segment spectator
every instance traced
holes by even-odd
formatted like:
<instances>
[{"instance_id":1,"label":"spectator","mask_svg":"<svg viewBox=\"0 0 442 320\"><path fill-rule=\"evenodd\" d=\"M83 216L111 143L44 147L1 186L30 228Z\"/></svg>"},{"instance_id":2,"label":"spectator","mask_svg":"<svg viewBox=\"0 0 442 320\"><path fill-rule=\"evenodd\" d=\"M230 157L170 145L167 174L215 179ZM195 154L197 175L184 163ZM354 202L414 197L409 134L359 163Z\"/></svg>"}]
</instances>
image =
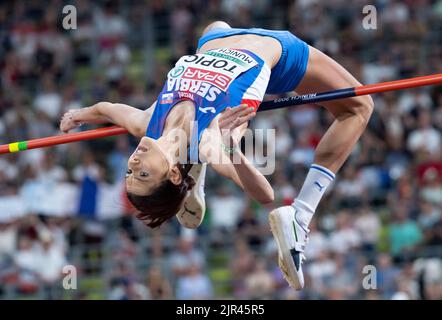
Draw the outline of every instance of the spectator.
<instances>
[{"instance_id":1,"label":"spectator","mask_svg":"<svg viewBox=\"0 0 442 320\"><path fill-rule=\"evenodd\" d=\"M321 252L328 251L329 249L328 244L328 240L324 233L317 229L317 223L314 218L309 226L310 231L309 236L309 244L306 248L306 252L305 253L307 258L311 261L315 261L321 254Z\"/></svg>"},{"instance_id":2,"label":"spectator","mask_svg":"<svg viewBox=\"0 0 442 320\"><path fill-rule=\"evenodd\" d=\"M361 236L362 244L362 250L372 253L375 251L377 242L379 240L379 236L381 225L378 215L371 211L369 207L365 206L360 209L359 214L356 218L355 223L355 227L359 232Z\"/></svg>"},{"instance_id":3,"label":"spectator","mask_svg":"<svg viewBox=\"0 0 442 320\"><path fill-rule=\"evenodd\" d=\"M74 109L79 109L82 107L82 103L78 96L77 90L76 89L75 84L71 83L63 87L61 107L64 113L65 112Z\"/></svg>"},{"instance_id":4,"label":"spectator","mask_svg":"<svg viewBox=\"0 0 442 320\"><path fill-rule=\"evenodd\" d=\"M336 218L337 226L337 230L331 233L329 241L329 246L332 251L339 253L345 253L353 249L355 249L361 246L361 236L358 232L352 225L352 217L345 211L341 211Z\"/></svg>"},{"instance_id":5,"label":"spectator","mask_svg":"<svg viewBox=\"0 0 442 320\"><path fill-rule=\"evenodd\" d=\"M348 299L353 297L356 293L358 289L357 287L353 285L357 280L357 273L346 265L344 256L337 253L334 257L334 262L336 270L332 277L327 281L327 288L326 293L330 299Z\"/></svg>"},{"instance_id":6,"label":"spectator","mask_svg":"<svg viewBox=\"0 0 442 320\"><path fill-rule=\"evenodd\" d=\"M123 279L119 285L112 290L109 296L109 300L150 300L150 294L145 286L131 279Z\"/></svg>"},{"instance_id":7,"label":"spectator","mask_svg":"<svg viewBox=\"0 0 442 320\"><path fill-rule=\"evenodd\" d=\"M390 298L394 293L396 289L397 280L400 270L392 264L392 260L390 256L384 253L378 256L377 265L377 284L379 289L382 294L382 297L386 299Z\"/></svg>"},{"instance_id":8,"label":"spectator","mask_svg":"<svg viewBox=\"0 0 442 320\"><path fill-rule=\"evenodd\" d=\"M362 203L359 202L365 197L366 193L366 188L365 183L359 172L354 166L350 165L343 169L342 176L336 183L336 191L339 198L342 199L342 205L347 207L358 206Z\"/></svg>"},{"instance_id":9,"label":"spectator","mask_svg":"<svg viewBox=\"0 0 442 320\"><path fill-rule=\"evenodd\" d=\"M401 96L398 101L398 111L402 114L408 113L412 111L416 107L422 108L427 110L430 109L432 104L431 99L427 91L423 90L420 88L412 88L412 89L405 91Z\"/></svg>"},{"instance_id":10,"label":"spectator","mask_svg":"<svg viewBox=\"0 0 442 320\"><path fill-rule=\"evenodd\" d=\"M59 296L56 290L60 287L60 280L62 276L63 269L67 264L67 260L63 248L56 244L50 231L47 230L40 232L40 236L41 246L40 246L37 254L38 260L38 264L37 275L43 283L45 291L45 299L53 299Z\"/></svg>"},{"instance_id":11,"label":"spectator","mask_svg":"<svg viewBox=\"0 0 442 320\"><path fill-rule=\"evenodd\" d=\"M208 198L208 205L211 212L211 223L214 229L232 230L237 223L244 206L244 201L240 197L229 192L226 187L220 187L217 191L215 196Z\"/></svg>"},{"instance_id":12,"label":"spectator","mask_svg":"<svg viewBox=\"0 0 442 320\"><path fill-rule=\"evenodd\" d=\"M261 231L261 227L258 220L257 220L251 207L249 206L245 208L245 209L237 224L237 234L248 242L249 246L254 246L258 247L262 241L261 237L262 233Z\"/></svg>"},{"instance_id":13,"label":"spectator","mask_svg":"<svg viewBox=\"0 0 442 320\"><path fill-rule=\"evenodd\" d=\"M37 243L32 240L28 237L23 235L18 238L18 243L17 250L12 257L18 272L17 286L20 291L27 293L32 293L38 291L38 278L37 273L39 270L40 265L39 264L39 253L37 247Z\"/></svg>"},{"instance_id":14,"label":"spectator","mask_svg":"<svg viewBox=\"0 0 442 320\"><path fill-rule=\"evenodd\" d=\"M428 259L422 258L416 260L413 265L413 271L415 271L418 276L420 280L420 294L422 295L421 299L432 300L440 300L442 293L440 289L442 282L442 264L441 259L437 258L430 258Z\"/></svg>"},{"instance_id":15,"label":"spectator","mask_svg":"<svg viewBox=\"0 0 442 320\"><path fill-rule=\"evenodd\" d=\"M273 181L275 196L275 201L276 201L282 204L288 205L292 204L293 200L296 195L296 191L294 187L289 182L282 169L276 169L274 174Z\"/></svg>"},{"instance_id":16,"label":"spectator","mask_svg":"<svg viewBox=\"0 0 442 320\"><path fill-rule=\"evenodd\" d=\"M392 295L391 300L411 300L412 298L412 296L409 290L405 281L398 281L398 290Z\"/></svg>"},{"instance_id":17,"label":"spectator","mask_svg":"<svg viewBox=\"0 0 442 320\"><path fill-rule=\"evenodd\" d=\"M432 154L438 154L442 151L441 146L441 134L437 130L432 127L431 118L431 114L426 110L421 109L419 113L418 120L418 128L410 133L407 142L407 148L411 151L416 153L425 152Z\"/></svg>"},{"instance_id":18,"label":"spectator","mask_svg":"<svg viewBox=\"0 0 442 320\"><path fill-rule=\"evenodd\" d=\"M150 254L150 262L154 265L160 265L162 270L166 270L167 266L168 268L168 263L166 253L167 249L165 245L164 240L162 233L159 230L153 234L151 240L150 246L149 246L148 250ZM142 225L142 228L144 228L144 225Z\"/></svg>"},{"instance_id":19,"label":"spectator","mask_svg":"<svg viewBox=\"0 0 442 320\"><path fill-rule=\"evenodd\" d=\"M231 290L233 296L238 299L246 299L247 293L245 287L245 278L253 268L254 258L254 254L253 252L244 239L240 238L235 241L235 245L234 249L232 253L232 258L228 261L227 279L231 284L232 289Z\"/></svg>"},{"instance_id":20,"label":"spectator","mask_svg":"<svg viewBox=\"0 0 442 320\"><path fill-rule=\"evenodd\" d=\"M416 280L416 274L413 268L413 264L409 262L404 264L402 269L397 279L397 290L390 299L395 300L413 300L419 298L419 291L418 284Z\"/></svg>"},{"instance_id":21,"label":"spectator","mask_svg":"<svg viewBox=\"0 0 442 320\"><path fill-rule=\"evenodd\" d=\"M178 278L177 282L176 295L177 299L184 300L190 300L188 299L198 300L209 299L213 297L213 290L211 282L208 276L202 273L199 265L195 264L190 264L189 269L187 274L182 276Z\"/></svg>"},{"instance_id":22,"label":"spectator","mask_svg":"<svg viewBox=\"0 0 442 320\"><path fill-rule=\"evenodd\" d=\"M113 300L143 300L150 299L150 293L148 289L142 283L138 281L135 274L134 265L128 260L122 260L118 262L116 267L111 276L110 281L111 289L108 296L108 299Z\"/></svg>"},{"instance_id":23,"label":"spectator","mask_svg":"<svg viewBox=\"0 0 442 320\"><path fill-rule=\"evenodd\" d=\"M37 95L34 101L34 105L37 110L43 112L50 120L55 122L60 118L62 110L61 109L62 99L60 95L57 91L53 78L47 73L42 80L42 89Z\"/></svg>"},{"instance_id":24,"label":"spectator","mask_svg":"<svg viewBox=\"0 0 442 320\"><path fill-rule=\"evenodd\" d=\"M13 222L5 221L0 221L0 261L3 261L7 257L13 255L16 244L17 238L17 232L16 227Z\"/></svg>"},{"instance_id":25,"label":"spectator","mask_svg":"<svg viewBox=\"0 0 442 320\"><path fill-rule=\"evenodd\" d=\"M56 155L50 151L46 151L42 160L42 162L38 169L40 169L37 175L37 179L45 183L53 183L62 182L66 180L67 176L66 172L63 167L57 165L56 160Z\"/></svg>"},{"instance_id":26,"label":"spectator","mask_svg":"<svg viewBox=\"0 0 442 320\"><path fill-rule=\"evenodd\" d=\"M120 229L118 233L112 239L110 243L112 250L112 258L118 261L123 261L127 259L131 259L135 258L137 252L137 248L135 244L129 236L124 230Z\"/></svg>"},{"instance_id":27,"label":"spectator","mask_svg":"<svg viewBox=\"0 0 442 320\"><path fill-rule=\"evenodd\" d=\"M76 181L83 181L84 178L88 177L92 179L97 180L101 179L103 169L97 164L93 153L87 150L83 155L82 163L78 165L74 168L72 173L73 177Z\"/></svg>"},{"instance_id":28,"label":"spectator","mask_svg":"<svg viewBox=\"0 0 442 320\"><path fill-rule=\"evenodd\" d=\"M310 142L309 135L307 131L303 130L299 132L299 134L296 140L296 144L293 149L288 159L294 164L299 164L305 167L309 167L309 164L313 163L314 155L314 146Z\"/></svg>"},{"instance_id":29,"label":"spectator","mask_svg":"<svg viewBox=\"0 0 442 320\"><path fill-rule=\"evenodd\" d=\"M439 221L432 229L428 240L427 241L427 245L431 247L433 246L436 247L442 245L442 221Z\"/></svg>"},{"instance_id":30,"label":"spectator","mask_svg":"<svg viewBox=\"0 0 442 320\"><path fill-rule=\"evenodd\" d=\"M255 263L254 270L246 277L245 282L245 286L248 298L253 299L265 299L270 297L274 289L274 284L272 274L268 271L264 260L258 259Z\"/></svg>"},{"instance_id":31,"label":"spectator","mask_svg":"<svg viewBox=\"0 0 442 320\"><path fill-rule=\"evenodd\" d=\"M192 270L192 265L202 269L205 265L203 253L198 249L194 248L194 244L193 239L187 238L182 238L177 242L178 250L172 253L170 257L170 265L172 273L177 277L185 276Z\"/></svg>"},{"instance_id":32,"label":"spectator","mask_svg":"<svg viewBox=\"0 0 442 320\"><path fill-rule=\"evenodd\" d=\"M328 251L324 251L320 253L317 259L306 268L306 273L311 281L311 286L314 291L321 295L325 294L326 286L327 281L335 274L336 270L336 266L335 262L331 257Z\"/></svg>"},{"instance_id":33,"label":"spectator","mask_svg":"<svg viewBox=\"0 0 442 320\"><path fill-rule=\"evenodd\" d=\"M435 168L431 168L426 170L423 176L423 184L420 190L420 194L423 199L424 200L439 206L442 205L442 175L438 173Z\"/></svg>"},{"instance_id":34,"label":"spectator","mask_svg":"<svg viewBox=\"0 0 442 320\"><path fill-rule=\"evenodd\" d=\"M151 295L151 299L156 300L167 300L173 298L171 285L167 279L163 274L159 266L158 265L154 265L150 267L148 272L147 287Z\"/></svg>"},{"instance_id":35,"label":"spectator","mask_svg":"<svg viewBox=\"0 0 442 320\"><path fill-rule=\"evenodd\" d=\"M437 223L442 220L441 219L441 211L437 207L432 205L432 204L425 201L421 201L420 204L420 208L418 218L417 220L420 227L425 231L428 229L432 228Z\"/></svg>"},{"instance_id":36,"label":"spectator","mask_svg":"<svg viewBox=\"0 0 442 320\"><path fill-rule=\"evenodd\" d=\"M389 232L391 251L392 255L397 258L401 255L408 253L412 253L416 248L418 244L422 239L422 234L417 224L413 221L408 218L405 209L402 207L397 207L394 216L394 221L390 224L389 228Z\"/></svg>"}]
</instances>

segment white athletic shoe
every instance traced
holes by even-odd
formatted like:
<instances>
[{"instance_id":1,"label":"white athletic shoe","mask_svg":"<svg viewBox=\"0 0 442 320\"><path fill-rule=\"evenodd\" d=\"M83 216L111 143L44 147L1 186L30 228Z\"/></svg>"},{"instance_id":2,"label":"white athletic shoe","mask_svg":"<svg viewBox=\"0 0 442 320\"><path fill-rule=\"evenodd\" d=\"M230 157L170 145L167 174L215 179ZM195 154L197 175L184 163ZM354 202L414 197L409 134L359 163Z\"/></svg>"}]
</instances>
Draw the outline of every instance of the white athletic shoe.
<instances>
[{"instance_id":1,"label":"white athletic shoe","mask_svg":"<svg viewBox=\"0 0 442 320\"><path fill-rule=\"evenodd\" d=\"M201 164L193 164L193 165L188 174L193 177L196 183L186 198L182 209L178 212L176 216L181 225L185 227L190 229L194 229L198 227L202 222L204 218L206 208L205 201L205 195L204 188L206 171L207 163Z\"/></svg>"},{"instance_id":2,"label":"white athletic shoe","mask_svg":"<svg viewBox=\"0 0 442 320\"><path fill-rule=\"evenodd\" d=\"M308 235L309 230L301 226L297 219L296 215L297 209L291 206L285 206L273 210L269 215L269 221L272 232L278 246L279 256L278 262L285 278L291 287L297 290L301 290L304 286L304 278L302 268L302 264L305 259L304 252L305 246L308 241Z\"/></svg>"}]
</instances>

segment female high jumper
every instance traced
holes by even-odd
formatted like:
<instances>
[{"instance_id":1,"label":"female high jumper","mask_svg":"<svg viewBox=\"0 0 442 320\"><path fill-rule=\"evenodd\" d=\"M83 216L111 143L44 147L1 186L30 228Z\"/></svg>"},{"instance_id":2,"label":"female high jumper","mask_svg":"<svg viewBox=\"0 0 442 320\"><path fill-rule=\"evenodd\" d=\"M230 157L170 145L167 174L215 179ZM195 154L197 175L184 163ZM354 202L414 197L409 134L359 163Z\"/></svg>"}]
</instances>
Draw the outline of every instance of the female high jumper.
<instances>
[{"instance_id":1,"label":"female high jumper","mask_svg":"<svg viewBox=\"0 0 442 320\"><path fill-rule=\"evenodd\" d=\"M299 94L328 91L361 85L350 73L328 56L307 44L288 31L275 31L255 28L249 29L231 28L226 22L218 21L206 27L199 41L197 53L181 57L168 75L163 89L151 107L144 111L120 103L100 102L90 107L69 111L62 118L60 128L65 133L83 123L101 123L110 122L125 128L133 135L141 138L139 145L129 159L126 183L128 199L138 211L137 217L150 227L156 227L176 215L181 224L189 228L195 228L201 223L205 211L204 192L205 164L209 165L219 174L232 180L251 197L262 203L271 203L273 199L273 189L263 175L249 163L237 146L248 124L263 99L265 93L276 94L295 91ZM309 224L321 198L350 153L367 125L373 109L373 102L370 96L359 96L321 103L336 118L316 148L314 162L311 166L303 185L292 205L275 209L269 215L270 225L279 250L279 264L288 283L299 291L304 285L302 266Z\"/></svg>"}]
</instances>

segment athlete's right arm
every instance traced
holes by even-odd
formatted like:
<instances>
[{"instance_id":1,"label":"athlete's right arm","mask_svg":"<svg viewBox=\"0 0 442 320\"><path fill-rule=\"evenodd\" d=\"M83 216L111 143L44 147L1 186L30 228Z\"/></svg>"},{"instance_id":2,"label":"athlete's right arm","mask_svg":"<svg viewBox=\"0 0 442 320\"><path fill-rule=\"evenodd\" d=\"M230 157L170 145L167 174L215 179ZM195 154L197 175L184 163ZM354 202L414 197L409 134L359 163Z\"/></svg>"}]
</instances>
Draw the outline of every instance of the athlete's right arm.
<instances>
[{"instance_id":1,"label":"athlete's right arm","mask_svg":"<svg viewBox=\"0 0 442 320\"><path fill-rule=\"evenodd\" d=\"M64 115L60 123L60 130L66 133L70 130L77 127L83 123L99 124L102 123L111 123L125 128L133 135L137 137L142 137L144 136L154 110L156 103L155 101L151 107L143 111L125 104L105 102L100 102L92 106L80 109L70 110L66 113Z\"/></svg>"}]
</instances>

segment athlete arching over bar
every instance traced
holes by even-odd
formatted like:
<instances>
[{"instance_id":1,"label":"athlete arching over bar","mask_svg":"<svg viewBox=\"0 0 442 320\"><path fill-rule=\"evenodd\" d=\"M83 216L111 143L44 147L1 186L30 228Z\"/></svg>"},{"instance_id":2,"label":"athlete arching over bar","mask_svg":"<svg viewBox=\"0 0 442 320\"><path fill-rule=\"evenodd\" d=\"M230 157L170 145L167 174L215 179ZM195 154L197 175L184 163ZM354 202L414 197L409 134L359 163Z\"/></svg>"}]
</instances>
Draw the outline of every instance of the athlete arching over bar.
<instances>
[{"instance_id":1,"label":"athlete arching over bar","mask_svg":"<svg viewBox=\"0 0 442 320\"><path fill-rule=\"evenodd\" d=\"M156 102L149 109L142 111L120 103L100 102L90 107L68 112L63 116L60 127L65 133L82 123L95 123L112 122L127 129L131 134L142 138L136 150L129 158L126 183L128 198L139 211L137 217L151 227L158 226L175 215L184 226L194 228L200 224L205 213L204 190L205 165L190 165L178 162L179 157L188 152L192 161L199 152L199 159L212 166L214 170L238 184L247 194L262 203L273 202L273 191L266 179L250 164L238 148L237 144L266 93L283 93L296 90L298 94L327 91L361 85L354 77L335 61L287 31L274 31L262 29L235 29L220 20L206 27L198 44L197 55L182 56L168 75L167 80ZM302 269L303 253L308 237L308 226L322 196L351 151L367 125L373 109L373 102L370 96L360 96L321 103L335 116L335 121L322 138L316 150L315 157L301 190L292 205L274 209L269 216L270 224L279 249L279 264L289 284L298 290L304 287L304 279ZM184 131L189 138L174 140L177 130ZM220 153L223 165L212 155ZM233 157L239 157L239 163L232 164ZM196 120L197 126L191 124Z\"/></svg>"}]
</instances>

